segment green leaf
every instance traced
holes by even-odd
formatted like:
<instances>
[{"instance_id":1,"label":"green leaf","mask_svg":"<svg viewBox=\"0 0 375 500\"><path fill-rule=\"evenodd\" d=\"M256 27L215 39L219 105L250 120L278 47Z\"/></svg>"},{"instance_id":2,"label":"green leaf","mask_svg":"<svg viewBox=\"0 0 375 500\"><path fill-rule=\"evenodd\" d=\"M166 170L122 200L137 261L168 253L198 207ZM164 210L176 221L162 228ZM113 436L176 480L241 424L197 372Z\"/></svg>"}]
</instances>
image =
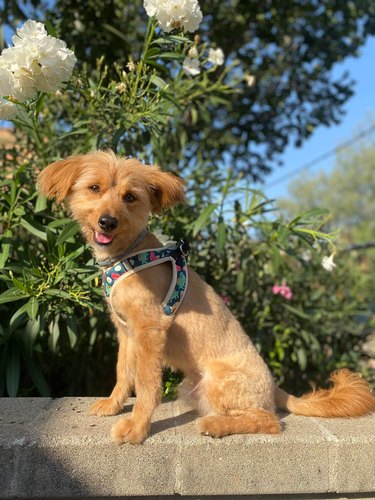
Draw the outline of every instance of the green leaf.
<instances>
[{"instance_id":1,"label":"green leaf","mask_svg":"<svg viewBox=\"0 0 375 500\"><path fill-rule=\"evenodd\" d=\"M69 218L62 218L51 221L48 225L48 228L53 229L63 226L71 222L71 219Z\"/></svg>"},{"instance_id":2,"label":"green leaf","mask_svg":"<svg viewBox=\"0 0 375 500\"><path fill-rule=\"evenodd\" d=\"M182 43L190 43L191 41L189 38L182 35L167 35L166 38L175 42Z\"/></svg>"},{"instance_id":3,"label":"green leaf","mask_svg":"<svg viewBox=\"0 0 375 500\"><path fill-rule=\"evenodd\" d=\"M28 315L31 320L35 320L36 317L38 312L39 306L38 301L36 297L31 297L27 304L26 305L26 311Z\"/></svg>"},{"instance_id":4,"label":"green leaf","mask_svg":"<svg viewBox=\"0 0 375 500\"><path fill-rule=\"evenodd\" d=\"M47 19L43 21L46 27L48 34L56 38L58 35L52 23Z\"/></svg>"},{"instance_id":5,"label":"green leaf","mask_svg":"<svg viewBox=\"0 0 375 500\"><path fill-rule=\"evenodd\" d=\"M283 307L291 312L297 316L303 319L311 320L312 319L311 316L308 315L299 309L288 304L283 304Z\"/></svg>"},{"instance_id":6,"label":"green leaf","mask_svg":"<svg viewBox=\"0 0 375 500\"><path fill-rule=\"evenodd\" d=\"M44 196L40 194L39 194L37 198L34 210L35 213L37 213L41 212L45 210L47 206L47 198Z\"/></svg>"},{"instance_id":7,"label":"green leaf","mask_svg":"<svg viewBox=\"0 0 375 500\"><path fill-rule=\"evenodd\" d=\"M41 369L38 364L33 361L30 357L24 356L23 358L25 362L28 372L32 379L41 397L50 397L50 391L48 385Z\"/></svg>"},{"instance_id":8,"label":"green leaf","mask_svg":"<svg viewBox=\"0 0 375 500\"><path fill-rule=\"evenodd\" d=\"M146 60L152 58L161 53L160 48L153 47L155 48L151 48L146 52L145 57Z\"/></svg>"},{"instance_id":9,"label":"green leaf","mask_svg":"<svg viewBox=\"0 0 375 500\"><path fill-rule=\"evenodd\" d=\"M193 237L197 235L201 228L205 226L214 211L219 205L218 203L214 203L209 205L203 210L193 226Z\"/></svg>"},{"instance_id":10,"label":"green leaf","mask_svg":"<svg viewBox=\"0 0 375 500\"><path fill-rule=\"evenodd\" d=\"M47 240L46 231L46 230L45 226L28 217L23 217L20 221L21 226L24 227L27 231L41 239L45 241Z\"/></svg>"},{"instance_id":11,"label":"green leaf","mask_svg":"<svg viewBox=\"0 0 375 500\"><path fill-rule=\"evenodd\" d=\"M0 295L0 304L2 304L10 302L19 300L28 296L30 295L26 294L21 290L17 287L12 287Z\"/></svg>"},{"instance_id":12,"label":"green leaf","mask_svg":"<svg viewBox=\"0 0 375 500\"><path fill-rule=\"evenodd\" d=\"M185 55L184 54L180 54L173 52L163 52L159 54L151 57L148 59L165 59L180 60L182 61L185 57Z\"/></svg>"},{"instance_id":13,"label":"green leaf","mask_svg":"<svg viewBox=\"0 0 375 500\"><path fill-rule=\"evenodd\" d=\"M303 372L306 368L307 364L307 356L305 348L301 347L296 351L298 363L302 371L303 369Z\"/></svg>"},{"instance_id":14,"label":"green leaf","mask_svg":"<svg viewBox=\"0 0 375 500\"><path fill-rule=\"evenodd\" d=\"M24 304L19 308L16 311L12 316L9 321L9 325L12 331L16 329L18 325L22 322L20 320L22 315L23 315L28 312L27 311L28 307L28 303Z\"/></svg>"},{"instance_id":15,"label":"green leaf","mask_svg":"<svg viewBox=\"0 0 375 500\"><path fill-rule=\"evenodd\" d=\"M57 141L65 140L67 138L71 136L78 135L83 135L87 134L88 130L87 128L79 128L81 129L76 129L65 133L60 135L57 139Z\"/></svg>"},{"instance_id":16,"label":"green leaf","mask_svg":"<svg viewBox=\"0 0 375 500\"><path fill-rule=\"evenodd\" d=\"M59 339L60 335L59 320L59 315L57 315L53 323L49 325L49 329L50 333L49 343L50 347L53 352L56 352L57 343Z\"/></svg>"},{"instance_id":17,"label":"green leaf","mask_svg":"<svg viewBox=\"0 0 375 500\"><path fill-rule=\"evenodd\" d=\"M77 323L74 317L68 319L66 324L71 348L74 348L76 344L78 339L77 328Z\"/></svg>"},{"instance_id":18,"label":"green leaf","mask_svg":"<svg viewBox=\"0 0 375 500\"><path fill-rule=\"evenodd\" d=\"M69 299L70 301L71 297L70 294L62 290L56 289L49 289L44 292L46 296L55 296L60 298Z\"/></svg>"},{"instance_id":19,"label":"green leaf","mask_svg":"<svg viewBox=\"0 0 375 500\"><path fill-rule=\"evenodd\" d=\"M10 239L12 235L11 229L7 229L4 234L2 238L3 241L1 245L0 262L0 269L3 269L5 265L10 254L11 246Z\"/></svg>"},{"instance_id":20,"label":"green leaf","mask_svg":"<svg viewBox=\"0 0 375 500\"><path fill-rule=\"evenodd\" d=\"M64 228L59 236L57 240L57 245L59 245L63 243L76 234L80 231L80 227L76 221L70 221Z\"/></svg>"},{"instance_id":21,"label":"green leaf","mask_svg":"<svg viewBox=\"0 0 375 500\"><path fill-rule=\"evenodd\" d=\"M151 79L150 80L154 85L162 89L164 89L167 85L167 84L163 79L156 75L152 75Z\"/></svg>"},{"instance_id":22,"label":"green leaf","mask_svg":"<svg viewBox=\"0 0 375 500\"><path fill-rule=\"evenodd\" d=\"M9 397L16 397L18 392L19 385L20 371L20 362L18 349L16 344L13 342L9 345L8 349L6 365L6 382L7 390Z\"/></svg>"},{"instance_id":23,"label":"green leaf","mask_svg":"<svg viewBox=\"0 0 375 500\"><path fill-rule=\"evenodd\" d=\"M126 35L126 34L114 27L106 23L103 23L102 26L105 29L110 32L114 34L119 38L125 42L127 47L129 41Z\"/></svg>"},{"instance_id":24,"label":"green leaf","mask_svg":"<svg viewBox=\"0 0 375 500\"><path fill-rule=\"evenodd\" d=\"M280 256L280 252L276 245L272 244L271 243L272 259L273 270L276 275L279 269L281 260Z\"/></svg>"},{"instance_id":25,"label":"green leaf","mask_svg":"<svg viewBox=\"0 0 375 500\"><path fill-rule=\"evenodd\" d=\"M237 292L241 293L241 295L244 291L244 284L245 274L243 270L239 270L237 275L236 284L236 288Z\"/></svg>"},{"instance_id":26,"label":"green leaf","mask_svg":"<svg viewBox=\"0 0 375 500\"><path fill-rule=\"evenodd\" d=\"M218 225L217 238L217 251L222 252L224 248L226 240L226 226L225 221L221 220Z\"/></svg>"},{"instance_id":27,"label":"green leaf","mask_svg":"<svg viewBox=\"0 0 375 500\"><path fill-rule=\"evenodd\" d=\"M28 320L25 327L25 333L24 340L27 351L31 353L36 339L39 333L41 328L39 319L34 319L36 320Z\"/></svg>"}]
</instances>

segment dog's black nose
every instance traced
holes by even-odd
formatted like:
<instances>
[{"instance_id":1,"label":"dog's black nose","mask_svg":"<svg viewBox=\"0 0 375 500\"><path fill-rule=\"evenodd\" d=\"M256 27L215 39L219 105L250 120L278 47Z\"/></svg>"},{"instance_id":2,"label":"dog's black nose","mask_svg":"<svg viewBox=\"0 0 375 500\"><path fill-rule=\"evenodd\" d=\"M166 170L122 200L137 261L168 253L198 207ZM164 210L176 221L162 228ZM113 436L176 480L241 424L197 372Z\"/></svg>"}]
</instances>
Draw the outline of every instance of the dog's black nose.
<instances>
[{"instance_id":1,"label":"dog's black nose","mask_svg":"<svg viewBox=\"0 0 375 500\"><path fill-rule=\"evenodd\" d=\"M98 221L98 224L103 230L108 231L113 231L118 225L118 220L114 217L105 214L100 217Z\"/></svg>"}]
</instances>

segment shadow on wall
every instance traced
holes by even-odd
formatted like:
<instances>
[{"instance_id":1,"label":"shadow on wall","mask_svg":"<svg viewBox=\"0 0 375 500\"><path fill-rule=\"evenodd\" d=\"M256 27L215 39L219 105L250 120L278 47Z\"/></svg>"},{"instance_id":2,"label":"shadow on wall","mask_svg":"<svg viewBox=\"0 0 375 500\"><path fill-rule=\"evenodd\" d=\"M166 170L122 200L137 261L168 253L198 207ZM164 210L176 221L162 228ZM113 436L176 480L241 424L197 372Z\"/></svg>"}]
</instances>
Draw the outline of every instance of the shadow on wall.
<instances>
[{"instance_id":1,"label":"shadow on wall","mask_svg":"<svg viewBox=\"0 0 375 500\"><path fill-rule=\"evenodd\" d=\"M171 414L171 404L161 404L152 427L152 435L148 440L146 445L138 446L127 445L119 446L111 442L110 430L114 422L120 417L102 417L90 416L88 409L94 398L65 398L53 400L48 398L1 398L0 403L0 497L85 497L137 495L148 495L151 485L153 494L170 495L175 493L175 481L174 472L179 454L176 448L175 431L176 420ZM177 426L191 422L196 416L192 411L184 411L178 417ZM124 413L131 412L131 405L126 405Z\"/></svg>"}]
</instances>

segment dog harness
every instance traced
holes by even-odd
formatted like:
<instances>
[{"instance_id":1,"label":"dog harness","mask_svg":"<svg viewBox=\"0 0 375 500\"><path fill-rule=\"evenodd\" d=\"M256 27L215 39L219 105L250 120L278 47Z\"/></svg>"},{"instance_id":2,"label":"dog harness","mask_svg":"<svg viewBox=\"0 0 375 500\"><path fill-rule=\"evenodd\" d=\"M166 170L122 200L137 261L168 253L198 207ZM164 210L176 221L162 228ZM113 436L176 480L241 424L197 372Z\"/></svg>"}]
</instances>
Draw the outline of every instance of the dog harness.
<instances>
[{"instance_id":1,"label":"dog harness","mask_svg":"<svg viewBox=\"0 0 375 500\"><path fill-rule=\"evenodd\" d=\"M112 309L111 299L111 295L115 287L122 281L135 273L165 262L171 262L173 272L171 285L163 302L163 308L164 312L167 316L171 316L175 315L183 300L187 289L188 279L188 274L186 258L189 252L189 243L185 240L181 240L177 243L170 243L163 247L143 250L138 253L132 254L120 260L110 268L103 271L103 286L105 295Z\"/></svg>"}]
</instances>

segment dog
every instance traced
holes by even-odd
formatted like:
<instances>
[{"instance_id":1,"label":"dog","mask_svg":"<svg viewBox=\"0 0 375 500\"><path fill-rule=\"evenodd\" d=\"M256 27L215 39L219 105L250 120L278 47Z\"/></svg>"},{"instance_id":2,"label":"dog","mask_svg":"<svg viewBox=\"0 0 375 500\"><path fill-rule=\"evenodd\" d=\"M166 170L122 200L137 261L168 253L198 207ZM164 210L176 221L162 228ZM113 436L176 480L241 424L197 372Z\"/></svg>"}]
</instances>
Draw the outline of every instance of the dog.
<instances>
[{"instance_id":1,"label":"dog","mask_svg":"<svg viewBox=\"0 0 375 500\"><path fill-rule=\"evenodd\" d=\"M39 189L44 195L60 203L65 201L73 217L78 223L97 260L104 267L104 278L118 275L112 272L120 263L150 255L155 259L137 272L133 270L119 280L110 292L110 313L117 330L119 347L116 372L117 380L111 395L94 403L89 410L93 415L106 416L119 414L129 396L135 391L136 401L130 415L117 421L112 428L112 439L118 443L142 443L150 433L150 424L153 412L162 399L162 372L165 365L184 373L185 378L181 385L180 393L194 404L201 416L196 421L200 433L214 437L246 433L280 434L281 424L275 408L283 409L298 415L328 417L358 417L375 411L375 398L367 382L345 368L332 374L333 387L327 390L321 389L298 398L288 394L276 386L270 371L248 336L219 296L190 267L183 281L188 282L179 297L178 310L173 313L164 299L178 268L180 273L184 268L184 252L178 245L168 250L168 258L164 259L163 248L158 238L146 230L150 213L158 214L184 200L184 183L177 176L163 171L156 166L145 165L135 159L120 157L111 152L100 151L71 157L50 164L38 176ZM183 264L177 266L174 255L178 255Z\"/></svg>"}]
</instances>

